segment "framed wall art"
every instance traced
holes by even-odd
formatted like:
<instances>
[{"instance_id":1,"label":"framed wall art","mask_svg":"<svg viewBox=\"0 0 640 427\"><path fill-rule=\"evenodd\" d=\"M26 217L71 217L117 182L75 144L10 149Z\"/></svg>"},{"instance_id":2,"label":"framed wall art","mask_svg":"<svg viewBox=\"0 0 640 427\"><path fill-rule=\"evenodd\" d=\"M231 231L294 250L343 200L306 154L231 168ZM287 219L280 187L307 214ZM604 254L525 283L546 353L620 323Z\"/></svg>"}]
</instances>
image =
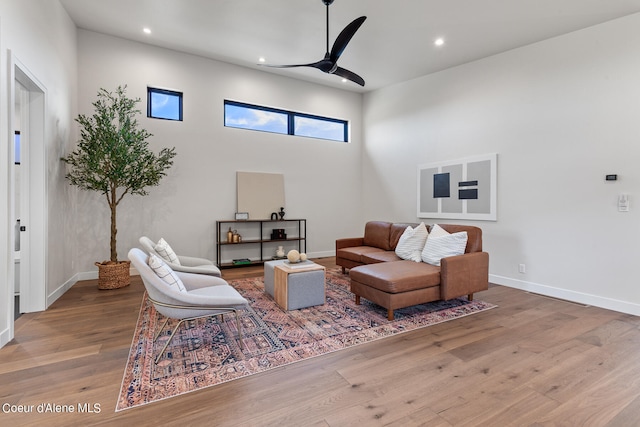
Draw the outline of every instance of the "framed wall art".
<instances>
[{"instance_id":1,"label":"framed wall art","mask_svg":"<svg viewBox=\"0 0 640 427\"><path fill-rule=\"evenodd\" d=\"M419 165L417 173L418 198L417 205L417 214L419 218L480 220L497 221L497 153L455 160Z\"/></svg>"}]
</instances>

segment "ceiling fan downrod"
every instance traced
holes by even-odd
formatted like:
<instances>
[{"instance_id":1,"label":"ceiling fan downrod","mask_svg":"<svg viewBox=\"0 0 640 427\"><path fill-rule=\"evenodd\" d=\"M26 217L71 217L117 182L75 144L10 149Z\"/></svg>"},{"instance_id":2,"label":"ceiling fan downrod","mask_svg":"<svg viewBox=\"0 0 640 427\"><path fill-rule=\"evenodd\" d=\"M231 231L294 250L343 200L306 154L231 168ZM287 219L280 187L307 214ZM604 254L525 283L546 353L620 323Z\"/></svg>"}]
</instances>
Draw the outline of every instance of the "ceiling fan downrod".
<instances>
[{"instance_id":1,"label":"ceiling fan downrod","mask_svg":"<svg viewBox=\"0 0 640 427\"><path fill-rule=\"evenodd\" d=\"M335 0L322 0L322 1L326 6L326 51L328 55L329 49L329 7L333 2Z\"/></svg>"}]
</instances>

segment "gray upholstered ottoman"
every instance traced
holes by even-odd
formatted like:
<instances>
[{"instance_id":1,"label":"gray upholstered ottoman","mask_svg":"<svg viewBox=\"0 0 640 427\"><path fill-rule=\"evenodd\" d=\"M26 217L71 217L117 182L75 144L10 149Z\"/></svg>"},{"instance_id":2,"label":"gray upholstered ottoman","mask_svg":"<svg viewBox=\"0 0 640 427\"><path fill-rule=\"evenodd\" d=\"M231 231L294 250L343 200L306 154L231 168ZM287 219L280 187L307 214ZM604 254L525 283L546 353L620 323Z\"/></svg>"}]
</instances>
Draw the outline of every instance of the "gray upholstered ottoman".
<instances>
[{"instance_id":1,"label":"gray upholstered ottoman","mask_svg":"<svg viewBox=\"0 0 640 427\"><path fill-rule=\"evenodd\" d=\"M308 261L303 264L290 266L283 260L271 261L265 263L265 292L273 296L277 304L285 310L293 310L318 305L323 305L325 302L325 268L312 262Z\"/></svg>"},{"instance_id":2,"label":"gray upholstered ottoman","mask_svg":"<svg viewBox=\"0 0 640 427\"><path fill-rule=\"evenodd\" d=\"M284 260L278 260L268 261L264 263L264 282L265 292L273 297L274 297L274 270L275 266L283 264L286 261Z\"/></svg>"}]
</instances>

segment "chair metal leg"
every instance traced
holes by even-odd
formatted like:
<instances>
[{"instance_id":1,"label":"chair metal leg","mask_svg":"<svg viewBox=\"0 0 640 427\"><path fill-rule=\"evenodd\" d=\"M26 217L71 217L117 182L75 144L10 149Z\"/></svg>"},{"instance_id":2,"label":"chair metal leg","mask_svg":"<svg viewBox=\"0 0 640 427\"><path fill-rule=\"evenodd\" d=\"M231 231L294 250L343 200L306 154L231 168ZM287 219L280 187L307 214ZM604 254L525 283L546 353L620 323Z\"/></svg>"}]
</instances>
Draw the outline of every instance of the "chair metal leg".
<instances>
[{"instance_id":1,"label":"chair metal leg","mask_svg":"<svg viewBox=\"0 0 640 427\"><path fill-rule=\"evenodd\" d=\"M172 340L174 336L181 324L187 320L191 320L189 319L183 319L178 322L178 323L173 330L169 338L163 347L160 353L156 356L155 360L155 364L157 364L164 353L169 344Z\"/></svg>"},{"instance_id":2,"label":"chair metal leg","mask_svg":"<svg viewBox=\"0 0 640 427\"><path fill-rule=\"evenodd\" d=\"M151 297L147 296L153 304L165 307L183 309L188 309L192 310L196 309L203 310L220 310L221 312L214 314L193 317L189 318L181 319L173 329L171 334L161 351L154 360L156 365L157 364L169 345L177 331L177 330L183 322L202 318L220 315L224 323L224 313L232 312L235 314L238 333L239 345L241 351L244 350L244 346L242 332L242 327L238 310L236 308L228 307L222 307L188 306L164 303L153 300ZM167 317L159 331L156 332L153 343L155 343L162 331L165 327L170 319Z\"/></svg>"},{"instance_id":3,"label":"chair metal leg","mask_svg":"<svg viewBox=\"0 0 640 427\"><path fill-rule=\"evenodd\" d=\"M241 350L244 350L244 347L242 333L242 328L239 315L237 310L234 310L237 326L238 332L239 346Z\"/></svg>"},{"instance_id":4,"label":"chair metal leg","mask_svg":"<svg viewBox=\"0 0 640 427\"><path fill-rule=\"evenodd\" d=\"M155 343L162 332L166 326L169 320L169 318L165 318L165 319L160 329L155 334L153 342Z\"/></svg>"},{"instance_id":5,"label":"chair metal leg","mask_svg":"<svg viewBox=\"0 0 640 427\"><path fill-rule=\"evenodd\" d=\"M185 321L197 319L198 318L192 318L188 319L183 319L179 321L172 331L172 332L166 343L164 345L161 351L156 357L154 361L156 365L160 360L166 349L172 340L177 331L181 324L185 322ZM241 350L244 350L243 338L242 333L242 327L239 314L237 310L233 310L235 315L238 332L239 346ZM164 323L163 329L169 319L167 318Z\"/></svg>"}]
</instances>

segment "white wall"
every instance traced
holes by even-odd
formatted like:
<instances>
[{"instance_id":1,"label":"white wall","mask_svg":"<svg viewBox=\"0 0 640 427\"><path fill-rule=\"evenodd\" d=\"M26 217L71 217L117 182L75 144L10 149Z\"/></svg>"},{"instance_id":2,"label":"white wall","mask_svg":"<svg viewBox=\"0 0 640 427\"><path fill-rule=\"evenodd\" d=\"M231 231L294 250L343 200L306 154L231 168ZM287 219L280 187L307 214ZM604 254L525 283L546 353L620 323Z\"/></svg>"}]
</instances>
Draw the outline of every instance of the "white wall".
<instances>
[{"instance_id":1,"label":"white wall","mask_svg":"<svg viewBox=\"0 0 640 427\"><path fill-rule=\"evenodd\" d=\"M158 187L151 188L149 196L126 196L118 210L118 253L120 259L126 259L127 252L143 234L155 240L163 236L178 253L215 258L215 220L233 219L236 208L236 171L278 173L284 174L286 218L304 218L308 220L307 251L312 256L328 256L334 253L335 239L355 228L362 229L362 211L360 205L361 173L362 95L330 88L224 63L91 32L79 30L79 111L88 114L92 112L91 104L99 88L113 90L119 85L128 85L128 96L142 98L140 124L154 135L150 140L150 146L155 152L164 147L176 147L177 155L173 166ZM223 126L223 99L228 99L349 120L351 128L351 144L228 128ZM82 191L74 208L78 213L76 244L79 271L95 270L93 263L109 257L109 221L107 205L102 196ZM184 122L175 122L145 118L147 85L184 92Z\"/></svg>"},{"instance_id":2,"label":"white wall","mask_svg":"<svg viewBox=\"0 0 640 427\"><path fill-rule=\"evenodd\" d=\"M637 14L373 92L364 97L364 215L366 219L416 220L416 169L418 164L498 152L498 222L471 222L484 229L484 249L490 253L490 274L493 282L640 315L640 288L636 266L640 254L636 246L640 238L640 170L638 166L640 151L640 18ZM631 210L627 213L617 212L618 193L630 194ZM618 182L605 182L605 174L618 174ZM519 263L526 264L526 274L518 273Z\"/></svg>"},{"instance_id":3,"label":"white wall","mask_svg":"<svg viewBox=\"0 0 640 427\"><path fill-rule=\"evenodd\" d=\"M46 89L45 120L45 178L48 192L46 221L48 232L44 238L46 242L46 294L48 303L56 296L60 288L73 274L72 259L64 248L72 245L65 232L65 219L72 219L65 213L65 205L68 200L67 189L59 159L62 153L66 152L75 113L77 95L75 83L77 74L75 26L58 2L45 0L0 1L0 93L0 189L0 201L7 208L0 211L0 297L0 347L11 337L10 318L13 304L12 261L13 241L9 241L10 231L15 224L10 223L8 202L10 187L10 146L13 142L13 126L9 126L10 100L8 90L12 84L9 70L9 51Z\"/></svg>"}]
</instances>

